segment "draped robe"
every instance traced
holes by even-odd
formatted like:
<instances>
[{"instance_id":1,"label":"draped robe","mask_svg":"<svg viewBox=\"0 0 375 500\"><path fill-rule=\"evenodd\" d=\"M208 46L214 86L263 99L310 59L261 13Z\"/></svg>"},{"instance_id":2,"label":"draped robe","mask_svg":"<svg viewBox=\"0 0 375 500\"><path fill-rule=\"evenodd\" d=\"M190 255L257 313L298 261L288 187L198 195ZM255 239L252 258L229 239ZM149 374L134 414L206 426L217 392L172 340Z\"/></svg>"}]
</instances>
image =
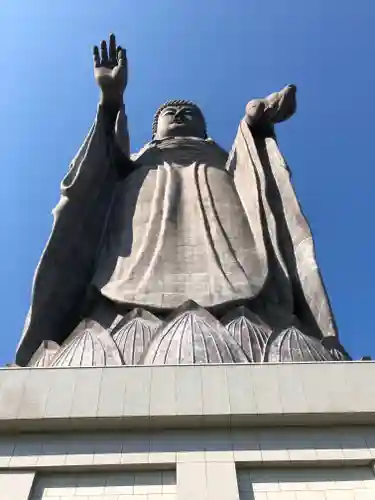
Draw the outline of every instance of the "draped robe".
<instances>
[{"instance_id":1,"label":"draped robe","mask_svg":"<svg viewBox=\"0 0 375 500\"><path fill-rule=\"evenodd\" d=\"M93 287L106 298L117 303L154 309L171 310L190 298L207 308L263 297L291 316L296 315L311 334L319 337L336 335L332 314L316 261L311 233L293 190L289 173L274 136L255 137L245 120L241 120L230 156L212 141L193 138L176 138L151 142L130 162L120 152L116 135L108 123L105 111L99 106L95 122L61 185L61 199L54 211L54 226L34 278L32 303L17 353L17 362L24 365L43 340L63 341L77 325L88 288Z\"/></svg>"}]
</instances>

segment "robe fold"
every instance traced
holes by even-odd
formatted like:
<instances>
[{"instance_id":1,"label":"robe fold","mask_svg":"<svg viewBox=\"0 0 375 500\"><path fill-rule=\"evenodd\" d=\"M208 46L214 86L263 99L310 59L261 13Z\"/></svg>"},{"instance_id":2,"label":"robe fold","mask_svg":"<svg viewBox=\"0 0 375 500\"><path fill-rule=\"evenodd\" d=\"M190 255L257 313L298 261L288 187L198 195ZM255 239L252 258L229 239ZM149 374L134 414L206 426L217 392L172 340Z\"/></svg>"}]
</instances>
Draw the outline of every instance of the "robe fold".
<instances>
[{"instance_id":1,"label":"robe fold","mask_svg":"<svg viewBox=\"0 0 375 500\"><path fill-rule=\"evenodd\" d=\"M293 310L296 317L306 328L306 333L319 337L338 336L333 314L318 266L311 231L297 198L291 181L289 169L280 151L275 137L271 135L264 138L254 137L246 123L241 121L228 164L228 167L234 171L236 186L250 218L253 207L246 195L251 172L255 172L259 182L261 197L267 221L267 231L273 251L280 267L288 278L293 296Z\"/></svg>"},{"instance_id":2,"label":"robe fold","mask_svg":"<svg viewBox=\"0 0 375 500\"><path fill-rule=\"evenodd\" d=\"M106 121L105 112L99 107L95 122L61 185L61 199L54 211L53 229L35 274L31 307L17 353L17 363L24 365L43 340L63 341L77 325L87 290L92 286L109 300L122 304L169 311L190 299L209 309L224 304L253 299L263 294L290 315L296 314L315 336L336 335L331 311L316 262L311 234L295 195L287 168L273 137L255 139L247 124L242 119L229 157L214 141L194 138L176 138L150 142L131 162L120 158L116 135Z\"/></svg>"}]
</instances>

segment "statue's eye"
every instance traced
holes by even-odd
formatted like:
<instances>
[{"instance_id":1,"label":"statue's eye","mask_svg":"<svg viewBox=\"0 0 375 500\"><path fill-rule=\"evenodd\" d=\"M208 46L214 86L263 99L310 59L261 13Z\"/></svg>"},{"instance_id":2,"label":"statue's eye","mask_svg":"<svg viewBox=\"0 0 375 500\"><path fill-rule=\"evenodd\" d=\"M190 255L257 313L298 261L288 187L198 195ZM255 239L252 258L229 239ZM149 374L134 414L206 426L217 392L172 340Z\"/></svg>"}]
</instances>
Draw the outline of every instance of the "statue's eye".
<instances>
[{"instance_id":1,"label":"statue's eye","mask_svg":"<svg viewBox=\"0 0 375 500\"><path fill-rule=\"evenodd\" d=\"M186 116L186 119L191 121L193 119L192 115L188 114L184 115Z\"/></svg>"},{"instance_id":2,"label":"statue's eye","mask_svg":"<svg viewBox=\"0 0 375 500\"><path fill-rule=\"evenodd\" d=\"M162 114L165 116L169 116L174 114L175 112L174 110L170 109L168 110L167 110Z\"/></svg>"}]
</instances>

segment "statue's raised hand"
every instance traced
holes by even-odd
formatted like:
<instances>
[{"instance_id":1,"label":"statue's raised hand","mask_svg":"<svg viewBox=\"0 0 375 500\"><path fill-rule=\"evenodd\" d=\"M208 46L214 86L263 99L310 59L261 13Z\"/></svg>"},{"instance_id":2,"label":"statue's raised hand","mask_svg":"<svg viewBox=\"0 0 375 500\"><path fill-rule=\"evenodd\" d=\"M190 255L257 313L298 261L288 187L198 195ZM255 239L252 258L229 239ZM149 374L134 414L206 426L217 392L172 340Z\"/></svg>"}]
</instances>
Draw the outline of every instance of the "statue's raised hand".
<instances>
[{"instance_id":1,"label":"statue's raised hand","mask_svg":"<svg viewBox=\"0 0 375 500\"><path fill-rule=\"evenodd\" d=\"M123 100L123 93L127 84L128 75L126 53L124 49L116 45L115 35L111 34L108 49L106 41L101 41L100 50L96 45L93 49L94 67L94 72L95 78L100 88L101 94L101 103L108 104L112 106L121 107Z\"/></svg>"}]
</instances>

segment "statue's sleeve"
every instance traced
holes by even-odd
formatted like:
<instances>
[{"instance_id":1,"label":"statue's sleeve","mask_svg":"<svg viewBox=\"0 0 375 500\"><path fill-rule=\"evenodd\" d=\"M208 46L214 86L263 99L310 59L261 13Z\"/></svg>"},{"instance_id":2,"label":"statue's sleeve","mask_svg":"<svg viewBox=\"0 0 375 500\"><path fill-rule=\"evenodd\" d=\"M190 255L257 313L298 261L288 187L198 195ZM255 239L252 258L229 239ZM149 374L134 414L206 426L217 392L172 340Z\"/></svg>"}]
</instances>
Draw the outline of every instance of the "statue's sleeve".
<instances>
[{"instance_id":1,"label":"statue's sleeve","mask_svg":"<svg viewBox=\"0 0 375 500\"><path fill-rule=\"evenodd\" d=\"M287 108L273 108L280 114L271 117L270 128L265 121L268 117L257 116L267 107L250 109L255 110L253 116L261 123L259 129L250 126L247 117L241 121L235 142L226 167L232 172L238 193L244 206L250 224L259 226L259 220L263 220L261 227L263 232L259 234L259 250L265 251L260 244L261 239L267 237L280 271L278 279L285 282L289 282L289 286L279 286L280 297L284 304L292 304L294 313L306 328L306 332L319 337L338 336L332 312L316 258L314 244L310 228L300 206L293 187L289 170L280 151L273 131L274 117L278 122L289 117L289 102ZM292 295L288 298L290 288ZM260 218L256 215L260 210Z\"/></svg>"},{"instance_id":2,"label":"statue's sleeve","mask_svg":"<svg viewBox=\"0 0 375 500\"><path fill-rule=\"evenodd\" d=\"M268 186L268 196L276 220L279 245L289 272L293 289L295 312L303 324L308 325L313 333L324 337L337 336L337 331L328 296L325 289L316 256L315 247L310 227L304 215L292 184L290 172L277 144L275 137L267 137L263 140L259 140L258 149L262 165L265 170Z\"/></svg>"},{"instance_id":3,"label":"statue's sleeve","mask_svg":"<svg viewBox=\"0 0 375 500\"><path fill-rule=\"evenodd\" d=\"M62 197L73 198L76 196L80 197L87 192L97 188L101 180L105 179L108 173L107 164L112 163L119 174L122 169L127 172L131 163L128 159L129 157L129 143L124 146L125 140L129 141L127 129L127 121L125 112L123 107L118 111L114 117L112 110L107 110L99 104L96 118L85 140L70 165L68 172L61 183L61 193Z\"/></svg>"},{"instance_id":4,"label":"statue's sleeve","mask_svg":"<svg viewBox=\"0 0 375 500\"><path fill-rule=\"evenodd\" d=\"M17 364L25 365L33 353L44 339L60 343L67 337L76 325L92 275L97 254L101 241L117 180L131 162L122 152L116 140L114 119L99 105L95 121L78 153L72 161L68 172L61 184L61 198L53 212L54 220L52 231L37 268L34 278L31 305L21 340L17 350Z\"/></svg>"}]
</instances>

